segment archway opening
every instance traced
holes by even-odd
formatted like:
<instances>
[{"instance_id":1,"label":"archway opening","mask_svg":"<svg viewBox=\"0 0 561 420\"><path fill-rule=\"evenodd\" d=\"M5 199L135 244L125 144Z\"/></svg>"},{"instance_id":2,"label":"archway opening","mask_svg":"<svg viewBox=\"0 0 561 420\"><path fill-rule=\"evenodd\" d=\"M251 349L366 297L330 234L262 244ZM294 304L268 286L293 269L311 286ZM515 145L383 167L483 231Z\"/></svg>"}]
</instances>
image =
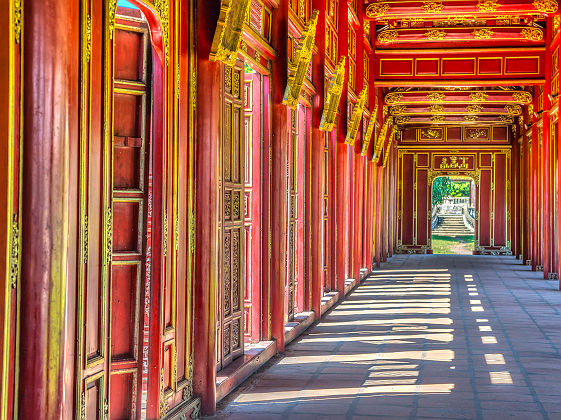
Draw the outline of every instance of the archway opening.
<instances>
[{"instance_id":1,"label":"archway opening","mask_svg":"<svg viewBox=\"0 0 561 420\"><path fill-rule=\"evenodd\" d=\"M470 255L474 252L475 228L475 182L471 177L463 176L441 176L434 179L432 186L431 246L434 254L459 254Z\"/></svg>"}]
</instances>

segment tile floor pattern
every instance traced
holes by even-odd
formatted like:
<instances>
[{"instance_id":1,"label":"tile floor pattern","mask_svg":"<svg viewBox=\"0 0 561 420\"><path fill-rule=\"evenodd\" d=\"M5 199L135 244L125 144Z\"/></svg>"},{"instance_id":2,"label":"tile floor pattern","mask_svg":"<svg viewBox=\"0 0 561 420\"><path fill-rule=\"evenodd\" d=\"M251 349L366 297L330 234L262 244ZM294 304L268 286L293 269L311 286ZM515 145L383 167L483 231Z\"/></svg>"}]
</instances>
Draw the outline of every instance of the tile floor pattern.
<instances>
[{"instance_id":1,"label":"tile floor pattern","mask_svg":"<svg viewBox=\"0 0 561 420\"><path fill-rule=\"evenodd\" d=\"M557 282L540 279L543 273L534 273L511 257L471 256L432 256L406 255L394 257L370 277L308 333L287 348L284 356L245 383L219 406L218 419L452 419L561 419L561 292L557 291Z\"/></svg>"}]
</instances>

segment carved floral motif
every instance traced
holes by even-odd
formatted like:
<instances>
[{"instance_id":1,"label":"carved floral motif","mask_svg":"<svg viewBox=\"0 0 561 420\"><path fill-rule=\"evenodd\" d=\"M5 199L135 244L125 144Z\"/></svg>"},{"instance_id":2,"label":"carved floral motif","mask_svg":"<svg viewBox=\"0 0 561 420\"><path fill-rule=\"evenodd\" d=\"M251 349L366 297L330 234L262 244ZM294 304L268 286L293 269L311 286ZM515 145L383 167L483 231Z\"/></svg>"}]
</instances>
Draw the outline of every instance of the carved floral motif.
<instances>
[{"instance_id":1,"label":"carved floral motif","mask_svg":"<svg viewBox=\"0 0 561 420\"><path fill-rule=\"evenodd\" d=\"M512 94L512 97L514 101L518 102L527 103L531 103L532 101L532 96L529 92L525 91L517 91Z\"/></svg>"},{"instance_id":2,"label":"carved floral motif","mask_svg":"<svg viewBox=\"0 0 561 420\"><path fill-rule=\"evenodd\" d=\"M470 94L471 101L478 102L484 102L487 100L488 96L489 95L482 91L478 91L480 92L474 92Z\"/></svg>"},{"instance_id":3,"label":"carved floral motif","mask_svg":"<svg viewBox=\"0 0 561 420\"><path fill-rule=\"evenodd\" d=\"M379 33L377 38L380 43L389 43L395 41L398 37L398 31L396 30L385 30Z\"/></svg>"},{"instance_id":4,"label":"carved floral motif","mask_svg":"<svg viewBox=\"0 0 561 420\"><path fill-rule=\"evenodd\" d=\"M486 28L479 28L474 30L472 34L475 39L489 39L494 35L494 31L492 29Z\"/></svg>"},{"instance_id":5,"label":"carved floral motif","mask_svg":"<svg viewBox=\"0 0 561 420\"><path fill-rule=\"evenodd\" d=\"M443 30L435 29L431 29L433 30L426 31L425 34L425 38L428 40L442 40L446 37L447 33Z\"/></svg>"},{"instance_id":6,"label":"carved floral motif","mask_svg":"<svg viewBox=\"0 0 561 420\"><path fill-rule=\"evenodd\" d=\"M367 17L372 18L376 18L384 15L388 12L390 8L389 4L385 3L375 3L371 4L367 7L366 12Z\"/></svg>"},{"instance_id":7,"label":"carved floral motif","mask_svg":"<svg viewBox=\"0 0 561 420\"><path fill-rule=\"evenodd\" d=\"M532 4L539 11L543 13L553 13L557 12L558 8L558 2L555 0L534 0Z\"/></svg>"},{"instance_id":8,"label":"carved floral motif","mask_svg":"<svg viewBox=\"0 0 561 420\"><path fill-rule=\"evenodd\" d=\"M535 41L539 41L543 40L543 32L541 29L537 28L523 28L520 33L522 36L528 40Z\"/></svg>"},{"instance_id":9,"label":"carved floral motif","mask_svg":"<svg viewBox=\"0 0 561 420\"><path fill-rule=\"evenodd\" d=\"M443 5L442 1L427 1L429 2L424 2L421 8L425 13L439 13L443 10Z\"/></svg>"},{"instance_id":10,"label":"carved floral motif","mask_svg":"<svg viewBox=\"0 0 561 420\"><path fill-rule=\"evenodd\" d=\"M427 95L427 100L433 102L441 102L445 100L446 95L442 93L436 92L434 92Z\"/></svg>"}]
</instances>

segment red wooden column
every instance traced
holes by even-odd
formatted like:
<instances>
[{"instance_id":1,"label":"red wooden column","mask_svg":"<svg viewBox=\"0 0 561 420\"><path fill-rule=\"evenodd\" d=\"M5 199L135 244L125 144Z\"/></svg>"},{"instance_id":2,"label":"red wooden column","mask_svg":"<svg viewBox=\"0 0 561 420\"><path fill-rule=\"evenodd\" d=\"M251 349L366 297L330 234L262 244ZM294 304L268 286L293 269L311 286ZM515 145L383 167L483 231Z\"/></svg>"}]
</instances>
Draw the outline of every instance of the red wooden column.
<instances>
[{"instance_id":1,"label":"red wooden column","mask_svg":"<svg viewBox=\"0 0 561 420\"><path fill-rule=\"evenodd\" d=\"M196 14L197 24L197 107L196 126L197 130L196 143L196 228L194 320L194 342L193 385L195 394L201 396L201 410L203 415L213 415L216 410L216 347L217 293L219 270L219 239L218 235L219 207L219 185L220 119L221 97L220 88L221 84L220 63L210 62L209 57L214 33L219 15L219 3L197 0Z\"/></svg>"},{"instance_id":2,"label":"red wooden column","mask_svg":"<svg viewBox=\"0 0 561 420\"><path fill-rule=\"evenodd\" d=\"M312 77L317 93L313 98L312 109L311 166L311 275L311 297L312 303L311 308L319 319L321 313L321 304L323 277L323 236L328 233L323 231L324 188L324 151L325 139L327 134L319 130L324 105L325 83L324 71L325 61L325 0L313 0L313 8L319 11L316 33L316 45L319 52L313 58Z\"/></svg>"},{"instance_id":3,"label":"red wooden column","mask_svg":"<svg viewBox=\"0 0 561 420\"><path fill-rule=\"evenodd\" d=\"M518 140L519 131L517 130L517 136L513 140L511 166L512 164L511 175L511 191L512 203L511 226L511 240L513 253L516 259L519 259L520 253L520 224L521 220L520 215L520 165L521 161L520 156L520 146Z\"/></svg>"},{"instance_id":4,"label":"red wooden column","mask_svg":"<svg viewBox=\"0 0 561 420\"><path fill-rule=\"evenodd\" d=\"M278 8L273 12L272 27L272 40L273 46L278 53L277 59L273 62L271 87L272 91L271 169L272 176L271 181L271 326L272 338L277 340L277 348L279 352L284 352L284 301L286 270L287 246L287 192L286 175L288 159L288 135L290 127L289 112L286 106L282 104L283 96L287 81L288 61L288 2L281 2Z\"/></svg>"},{"instance_id":5,"label":"red wooden column","mask_svg":"<svg viewBox=\"0 0 561 420\"><path fill-rule=\"evenodd\" d=\"M348 147L344 144L347 128L347 94L349 67L348 66L349 60L347 59L345 64L347 77L344 83L339 108L339 117L337 123L337 139L335 143L334 152L336 153L335 166L333 171L335 190L335 239L332 245L332 251L335 258L335 266L334 270L336 278L336 288L340 293L342 299L344 292L345 282L347 271L346 262L346 255L348 255L348 224L349 204L348 195L349 181L347 176L348 154ZM348 47L348 3L345 1L339 3L339 52L346 52Z\"/></svg>"},{"instance_id":6,"label":"red wooden column","mask_svg":"<svg viewBox=\"0 0 561 420\"><path fill-rule=\"evenodd\" d=\"M530 174L530 150L525 121L528 121L527 112L523 112L521 128L522 134L522 179L521 177L523 202L522 211L524 216L522 220L523 238L522 248L523 258L523 264L525 265L527 261L531 259L532 252L531 243L531 198L530 189L531 185Z\"/></svg>"},{"instance_id":7,"label":"red wooden column","mask_svg":"<svg viewBox=\"0 0 561 420\"><path fill-rule=\"evenodd\" d=\"M361 156L362 144L362 127L364 123L364 117L362 120L354 147L350 149L354 156L353 163L353 172L354 176L353 183L354 193L352 219L351 218L352 235L351 239L353 246L351 272L349 277L358 280L360 279L360 270L362 267L363 243L362 238L365 233L366 227L364 223L364 200L365 196L364 191L365 186L364 179L364 167L363 162L365 158ZM358 25L355 29L356 37L356 85L357 95L360 95L364 87L364 46L363 9L358 1L359 6L357 11Z\"/></svg>"},{"instance_id":8,"label":"red wooden column","mask_svg":"<svg viewBox=\"0 0 561 420\"><path fill-rule=\"evenodd\" d=\"M375 252L376 264L379 269L382 262L382 238L383 240L382 230L383 222L382 224L383 214L383 182L384 178L383 169L379 166L375 165L376 177L376 201L375 203L376 209L375 230L376 228L375 237L376 237L375 244Z\"/></svg>"},{"instance_id":9,"label":"red wooden column","mask_svg":"<svg viewBox=\"0 0 561 420\"><path fill-rule=\"evenodd\" d=\"M532 228L531 226L532 236L532 270L535 271L539 260L539 249L538 245L539 231L539 204L538 199L539 195L538 176L538 160L539 146L537 119L535 114L531 115L532 123L532 134L530 175L531 183L531 204L532 208L531 215ZM534 88L534 97L533 106L534 111L538 111L537 88Z\"/></svg>"},{"instance_id":10,"label":"red wooden column","mask_svg":"<svg viewBox=\"0 0 561 420\"><path fill-rule=\"evenodd\" d=\"M21 312L25 318L21 324L19 394L19 419L50 419L73 418L74 411L75 281L76 277L77 205L77 162L79 107L79 2L75 0L48 2L41 0L27 0L24 4L23 49L25 65L23 75L24 94L23 167L23 202L21 270Z\"/></svg>"},{"instance_id":11,"label":"red wooden column","mask_svg":"<svg viewBox=\"0 0 561 420\"><path fill-rule=\"evenodd\" d=\"M551 148L550 129L550 121L549 114L551 103L549 96L551 88L551 74L552 56L551 51L546 52L545 73L545 82L543 90L543 111L542 115L543 129L543 143L541 148L542 156L542 172L543 194L541 202L542 212L543 240L542 247L543 258L542 262L544 279L548 279L551 269L552 241L551 237L553 230L551 209L552 203L551 199L552 189L550 173L550 152ZM546 32L546 45L550 45L552 31L548 29ZM547 28L551 27L553 23L552 18L547 18Z\"/></svg>"}]
</instances>

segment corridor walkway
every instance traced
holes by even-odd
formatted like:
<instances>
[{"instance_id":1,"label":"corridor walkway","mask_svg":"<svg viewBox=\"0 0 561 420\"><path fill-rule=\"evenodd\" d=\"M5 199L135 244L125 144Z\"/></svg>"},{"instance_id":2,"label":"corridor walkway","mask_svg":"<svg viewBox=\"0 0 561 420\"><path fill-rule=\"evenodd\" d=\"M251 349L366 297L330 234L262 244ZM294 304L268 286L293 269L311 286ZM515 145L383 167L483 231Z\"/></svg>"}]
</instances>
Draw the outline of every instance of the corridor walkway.
<instances>
[{"instance_id":1,"label":"corridor walkway","mask_svg":"<svg viewBox=\"0 0 561 420\"><path fill-rule=\"evenodd\" d=\"M256 375L219 406L219 419L415 419L420 418L457 419L561 419L561 292L556 291L557 282L540 280L541 273L534 273L510 257L404 255L395 257L370 277L306 335L287 348L286 353Z\"/></svg>"}]
</instances>

